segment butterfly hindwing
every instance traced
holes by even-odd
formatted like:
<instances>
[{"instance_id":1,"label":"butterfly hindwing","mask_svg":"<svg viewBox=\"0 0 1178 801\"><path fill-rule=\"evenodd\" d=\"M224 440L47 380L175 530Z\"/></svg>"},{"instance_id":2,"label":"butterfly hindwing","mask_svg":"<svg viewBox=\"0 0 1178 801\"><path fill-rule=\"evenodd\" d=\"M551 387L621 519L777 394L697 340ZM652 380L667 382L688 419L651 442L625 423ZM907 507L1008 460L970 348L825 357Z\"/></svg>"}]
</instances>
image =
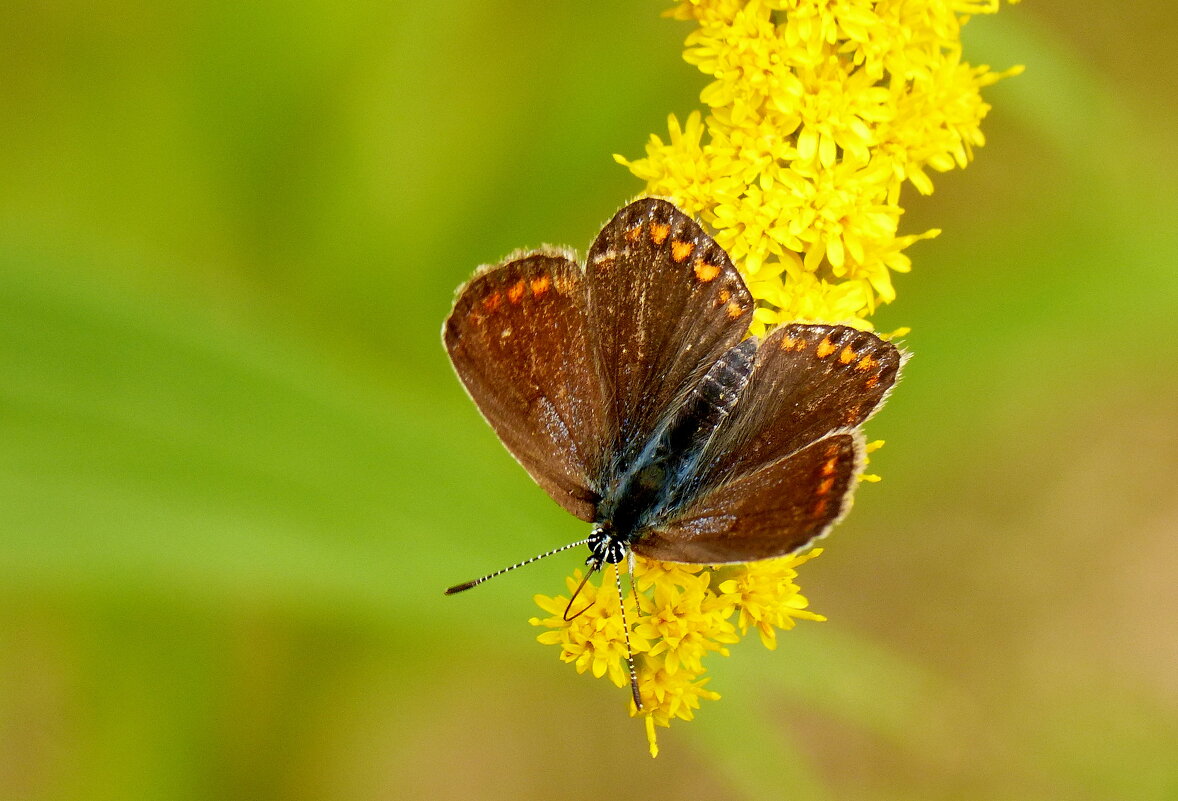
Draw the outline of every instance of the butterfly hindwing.
<instances>
[{"instance_id":1,"label":"butterfly hindwing","mask_svg":"<svg viewBox=\"0 0 1178 801\"><path fill-rule=\"evenodd\" d=\"M896 382L903 359L898 348L872 333L841 325L795 323L778 328L763 341L757 351L750 380L739 402L718 428L705 449L698 483L702 491L770 464L839 429L853 429L864 423L881 404Z\"/></svg>"},{"instance_id":2,"label":"butterfly hindwing","mask_svg":"<svg viewBox=\"0 0 1178 801\"><path fill-rule=\"evenodd\" d=\"M791 454L710 490L681 509L671 520L655 526L632 546L635 552L645 557L664 561L711 564L737 563L783 556L798 550L825 534L848 512L854 488L863 469L863 437L858 431L842 431L828 435Z\"/></svg>"},{"instance_id":3,"label":"butterfly hindwing","mask_svg":"<svg viewBox=\"0 0 1178 801\"><path fill-rule=\"evenodd\" d=\"M507 448L535 480L559 504L580 519L592 521L599 498L596 486L606 430L604 391L593 357L587 327L583 273L578 265L560 253L534 253L481 272L462 288L443 330L443 341L462 383Z\"/></svg>"}]
</instances>

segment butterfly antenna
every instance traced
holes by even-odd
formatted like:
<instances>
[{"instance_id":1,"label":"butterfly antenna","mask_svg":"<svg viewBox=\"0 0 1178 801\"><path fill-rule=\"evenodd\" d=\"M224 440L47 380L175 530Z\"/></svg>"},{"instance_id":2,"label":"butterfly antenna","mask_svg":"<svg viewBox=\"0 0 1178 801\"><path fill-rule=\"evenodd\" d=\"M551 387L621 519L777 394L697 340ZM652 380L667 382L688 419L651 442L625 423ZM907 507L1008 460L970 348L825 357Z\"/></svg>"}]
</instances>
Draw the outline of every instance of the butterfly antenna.
<instances>
[{"instance_id":1,"label":"butterfly antenna","mask_svg":"<svg viewBox=\"0 0 1178 801\"><path fill-rule=\"evenodd\" d=\"M636 567L634 552L631 550L627 553L628 559L629 582L632 596L634 601L636 620L640 618L641 614L639 599L636 587L635 571Z\"/></svg>"},{"instance_id":2,"label":"butterfly antenna","mask_svg":"<svg viewBox=\"0 0 1178 801\"><path fill-rule=\"evenodd\" d=\"M631 644L629 624L626 615L619 566L615 564L615 580L622 619L626 645L628 667L633 699L638 712L643 711L643 704L640 696L636 673L634 657ZM631 586L633 590L633 575L631 571ZM633 566L633 557L631 556L629 565Z\"/></svg>"},{"instance_id":3,"label":"butterfly antenna","mask_svg":"<svg viewBox=\"0 0 1178 801\"><path fill-rule=\"evenodd\" d=\"M600 569L603 562L599 560L589 562L589 568L585 575L570 598L563 615L563 620L568 622L577 618L591 607L592 602L574 614L570 615L570 611L576 599L579 595L593 573Z\"/></svg>"},{"instance_id":4,"label":"butterfly antenna","mask_svg":"<svg viewBox=\"0 0 1178 801\"><path fill-rule=\"evenodd\" d=\"M453 586L445 590L445 595L450 595L467 590L505 573L567 550L588 543L588 538L562 546L484 576L477 579Z\"/></svg>"}]
</instances>

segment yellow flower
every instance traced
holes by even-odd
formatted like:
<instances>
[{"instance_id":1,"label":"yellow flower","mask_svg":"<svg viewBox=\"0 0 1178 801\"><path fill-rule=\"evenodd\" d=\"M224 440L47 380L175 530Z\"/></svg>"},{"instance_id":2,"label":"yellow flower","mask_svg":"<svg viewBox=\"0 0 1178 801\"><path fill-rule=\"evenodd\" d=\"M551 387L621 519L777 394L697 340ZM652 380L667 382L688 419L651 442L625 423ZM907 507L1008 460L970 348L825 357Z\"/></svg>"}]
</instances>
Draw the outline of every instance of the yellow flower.
<instances>
[{"instance_id":1,"label":"yellow flower","mask_svg":"<svg viewBox=\"0 0 1178 801\"><path fill-rule=\"evenodd\" d=\"M607 675L619 687L627 686L629 678L626 668L626 634L619 609L619 602L612 577L616 567L606 570L610 574L600 587L586 582L576 600L572 613L581 612L570 621L564 620L564 614L569 605L569 597L536 595L534 599L539 607L551 615L547 618L530 618L530 624L551 629L537 637L540 643L561 645L561 661L574 664L579 674L590 670L597 679ZM629 637L630 646L636 654L648 650L649 646L639 634L631 631ZM567 581L570 597L581 583L582 573L578 570Z\"/></svg>"},{"instance_id":2,"label":"yellow flower","mask_svg":"<svg viewBox=\"0 0 1178 801\"><path fill-rule=\"evenodd\" d=\"M640 686L644 707L641 714L631 702L630 711L632 716L644 715L650 752L654 758L658 753L656 726L669 727L672 719L692 720L700 704L700 699L718 700L720 695L703 687L710 679L698 679L698 674L683 670L673 671L667 670L657 657L647 657L640 678Z\"/></svg>"},{"instance_id":3,"label":"yellow flower","mask_svg":"<svg viewBox=\"0 0 1178 801\"><path fill-rule=\"evenodd\" d=\"M753 625L768 648L775 647L775 628L792 629L797 619L824 620L823 616L807 611L808 602L794 582L797 566L822 552L816 548L807 554L708 570L699 565L666 563L635 557L634 596L627 597L626 617L643 707L640 713L631 700L631 716L645 715L652 754L658 753L653 727L668 727L672 719L691 720L702 699L717 700L720 695L706 688L704 657L711 653L728 654L727 646L736 642ZM616 589L616 565L606 568L600 585L585 583L571 610L580 613L570 621L563 620L569 597L536 595L534 600L549 616L530 618L530 624L547 629L536 638L543 644L560 645L562 661L574 664L578 672L608 678L620 688L628 684L626 637ZM571 595L582 581L580 570L565 580Z\"/></svg>"},{"instance_id":4,"label":"yellow flower","mask_svg":"<svg viewBox=\"0 0 1178 801\"><path fill-rule=\"evenodd\" d=\"M652 570L647 560L642 560L636 574L639 588L652 588L653 595L641 595L643 617L635 629L646 640L654 643L647 652L651 657L662 655L662 667L670 675L682 669L694 674L703 673L702 657L708 652L713 651L728 655L724 645L739 641L734 628L728 621L733 606L717 596L710 588L711 573L706 572L668 571L656 565Z\"/></svg>"},{"instance_id":5,"label":"yellow flower","mask_svg":"<svg viewBox=\"0 0 1178 801\"><path fill-rule=\"evenodd\" d=\"M940 231L900 233L904 187L926 195L935 189L930 174L965 167L984 141L979 125L989 109L979 90L1020 69L998 72L963 61L959 34L971 15L997 12L999 0L681 0L666 15L697 24L686 38L684 58L709 78L699 97L707 112L668 117L668 140L652 134L640 159L613 157L644 182L646 193L667 197L702 221L732 258L757 302L750 333L760 335L782 323L799 320L840 322L868 329L875 308L896 298L892 274L911 270L907 247ZM775 648L778 631L791 629L798 620L820 620L797 585L797 568L821 551L717 570L636 560L635 597L626 602L643 710L651 751L657 755L655 731L675 719L690 720L702 700L720 697L705 687L705 657L728 653L728 647L753 629L767 648ZM561 659L622 686L627 682L625 642L612 571L606 571L601 588L588 583L577 601L589 610L569 623L562 620L567 598L535 597L550 617L530 621L547 629L539 641L561 646Z\"/></svg>"},{"instance_id":6,"label":"yellow flower","mask_svg":"<svg viewBox=\"0 0 1178 801\"><path fill-rule=\"evenodd\" d=\"M772 650L776 648L776 629L793 629L796 619L822 621L826 618L807 610L808 602L795 582L797 576L796 567L821 554L822 548L814 548L805 554L750 564L743 575L723 582L719 587L725 598L734 601L739 613L739 624L742 636L752 627L756 628L765 647Z\"/></svg>"}]
</instances>

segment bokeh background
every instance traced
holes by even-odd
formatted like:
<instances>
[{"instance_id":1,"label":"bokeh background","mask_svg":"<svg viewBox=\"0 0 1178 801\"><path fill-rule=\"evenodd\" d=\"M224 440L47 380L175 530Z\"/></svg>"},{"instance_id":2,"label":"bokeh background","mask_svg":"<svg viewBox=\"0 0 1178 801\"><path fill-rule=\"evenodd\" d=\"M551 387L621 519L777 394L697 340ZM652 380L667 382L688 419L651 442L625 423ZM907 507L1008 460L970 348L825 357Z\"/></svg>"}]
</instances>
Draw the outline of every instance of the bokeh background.
<instances>
[{"instance_id":1,"label":"bokeh background","mask_svg":"<svg viewBox=\"0 0 1178 801\"><path fill-rule=\"evenodd\" d=\"M723 700L662 734L663 755L649 759L640 725L625 716L626 692L579 675L534 641L532 593L558 591L577 557L557 558L453 599L442 588L585 533L538 490L498 444L452 376L437 334L456 288L477 265L542 241L585 248L601 222L641 188L609 155L640 156L647 135L694 108L704 78L679 59L686 25L658 18L661 2L515 2L15 2L0 11L0 728L0 799L24 800L550 798L1157 799L1178 798L1178 235L1178 85L1172 63L1178 11L1172 2L1027 2L968 25L968 59L1028 71L989 89L988 143L969 170L941 176L931 199L907 195L906 233L940 226L942 237L913 246L914 273L898 278L899 300L876 317L881 330L911 325L908 377L868 433L889 443L872 461L885 482L862 487L855 512L802 574L803 588L830 623L801 625L771 654L752 639L713 669Z\"/></svg>"}]
</instances>

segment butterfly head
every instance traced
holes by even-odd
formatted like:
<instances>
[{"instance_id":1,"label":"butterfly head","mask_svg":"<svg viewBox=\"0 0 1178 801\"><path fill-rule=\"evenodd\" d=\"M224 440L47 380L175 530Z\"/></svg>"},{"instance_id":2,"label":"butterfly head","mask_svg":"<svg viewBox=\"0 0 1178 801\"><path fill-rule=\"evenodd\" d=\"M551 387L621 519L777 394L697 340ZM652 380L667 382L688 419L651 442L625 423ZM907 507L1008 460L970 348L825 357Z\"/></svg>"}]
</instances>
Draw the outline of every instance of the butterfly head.
<instances>
[{"instance_id":1,"label":"butterfly head","mask_svg":"<svg viewBox=\"0 0 1178 801\"><path fill-rule=\"evenodd\" d=\"M629 549L626 539L620 536L609 523L598 523L593 529L587 540L591 555L586 559L586 564L617 564L625 558Z\"/></svg>"}]
</instances>

